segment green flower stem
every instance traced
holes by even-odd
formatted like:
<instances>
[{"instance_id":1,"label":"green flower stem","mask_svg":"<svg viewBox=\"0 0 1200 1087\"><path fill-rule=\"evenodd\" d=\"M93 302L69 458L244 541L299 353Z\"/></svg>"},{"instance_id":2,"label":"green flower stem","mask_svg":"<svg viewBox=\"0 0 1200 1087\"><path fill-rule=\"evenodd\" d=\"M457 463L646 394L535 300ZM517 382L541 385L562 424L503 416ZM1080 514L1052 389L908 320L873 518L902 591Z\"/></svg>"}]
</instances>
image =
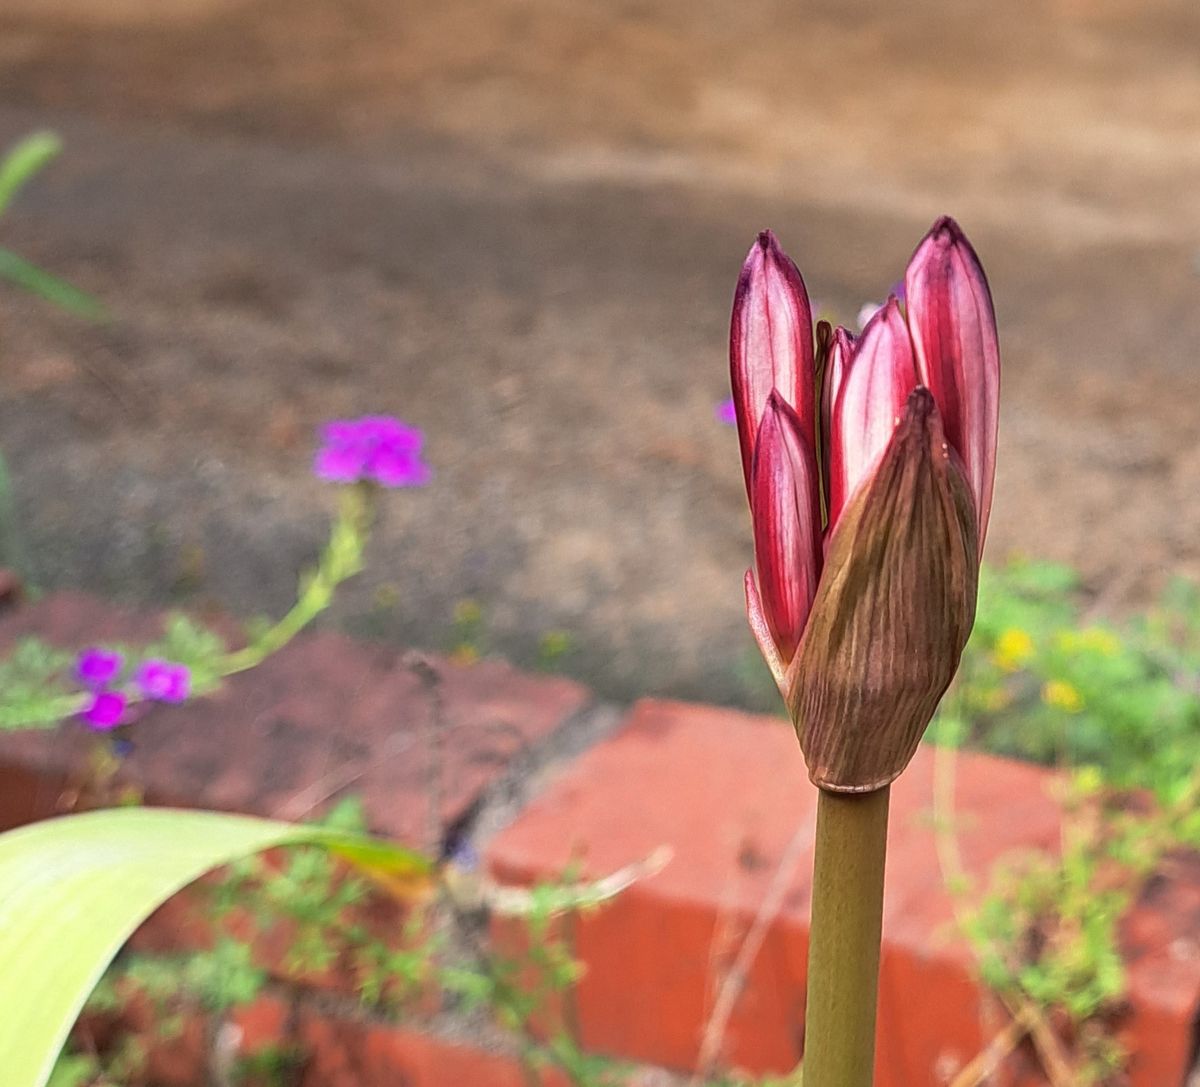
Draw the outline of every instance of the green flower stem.
<instances>
[{"instance_id":1,"label":"green flower stem","mask_svg":"<svg viewBox=\"0 0 1200 1087\"><path fill-rule=\"evenodd\" d=\"M804 1087L868 1087L872 1084L888 813L890 787L867 793L836 793L820 790L818 806L803 1070Z\"/></svg>"},{"instance_id":2,"label":"green flower stem","mask_svg":"<svg viewBox=\"0 0 1200 1087\"><path fill-rule=\"evenodd\" d=\"M228 654L216 662L215 676L224 677L251 669L282 648L332 603L334 591L340 583L361 571L372 506L372 484L360 484L344 489L339 516L332 526L330 539L315 570L305 580L295 605L276 623L243 648Z\"/></svg>"},{"instance_id":3,"label":"green flower stem","mask_svg":"<svg viewBox=\"0 0 1200 1087\"><path fill-rule=\"evenodd\" d=\"M243 648L217 656L193 667L193 696L205 695L217 686L220 679L251 669L285 646L332 603L334 592L341 583L361 571L373 508L375 486L369 482L343 488L339 512L331 528L330 536L316 568L303 578L296 603L280 620L255 637ZM68 692L39 703L33 711L24 710L10 717L0 713L0 730L48 728L83 711L92 696L85 692ZM135 691L129 690L129 704L144 701Z\"/></svg>"}]
</instances>

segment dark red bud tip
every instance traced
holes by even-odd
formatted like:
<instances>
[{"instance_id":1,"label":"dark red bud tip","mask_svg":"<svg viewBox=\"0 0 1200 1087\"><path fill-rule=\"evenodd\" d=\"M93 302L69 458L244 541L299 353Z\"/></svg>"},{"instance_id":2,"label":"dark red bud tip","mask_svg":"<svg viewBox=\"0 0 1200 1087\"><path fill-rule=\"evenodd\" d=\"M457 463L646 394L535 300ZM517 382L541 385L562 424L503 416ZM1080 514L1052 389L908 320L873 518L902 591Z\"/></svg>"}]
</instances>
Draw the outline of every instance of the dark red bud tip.
<instances>
[{"instance_id":1,"label":"dark red bud tip","mask_svg":"<svg viewBox=\"0 0 1200 1087\"><path fill-rule=\"evenodd\" d=\"M918 449L948 452L942 419L932 393L924 386L917 386L909 394L905 403L902 416L898 420L896 437L898 441Z\"/></svg>"},{"instance_id":2,"label":"dark red bud tip","mask_svg":"<svg viewBox=\"0 0 1200 1087\"><path fill-rule=\"evenodd\" d=\"M778 249L778 243L773 233L770 229L766 229L758 233L757 241L760 247L765 253L772 249Z\"/></svg>"},{"instance_id":3,"label":"dark red bud tip","mask_svg":"<svg viewBox=\"0 0 1200 1087\"><path fill-rule=\"evenodd\" d=\"M965 235L961 228L954 218L948 215L943 215L935 221L928 232L928 236L941 245L947 247L967 241Z\"/></svg>"},{"instance_id":4,"label":"dark red bud tip","mask_svg":"<svg viewBox=\"0 0 1200 1087\"><path fill-rule=\"evenodd\" d=\"M924 386L919 385L912 389L907 398L905 412L906 418L921 426L925 426L936 411L936 405L932 393Z\"/></svg>"}]
</instances>

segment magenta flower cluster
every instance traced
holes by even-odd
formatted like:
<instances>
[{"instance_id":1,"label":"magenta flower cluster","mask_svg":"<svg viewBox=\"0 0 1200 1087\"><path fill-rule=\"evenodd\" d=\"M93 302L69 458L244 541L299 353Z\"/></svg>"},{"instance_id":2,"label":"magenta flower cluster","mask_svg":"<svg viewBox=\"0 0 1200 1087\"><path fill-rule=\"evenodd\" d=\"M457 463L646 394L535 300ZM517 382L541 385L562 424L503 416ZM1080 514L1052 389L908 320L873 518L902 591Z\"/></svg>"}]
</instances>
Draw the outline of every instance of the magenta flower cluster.
<instances>
[{"instance_id":1,"label":"magenta flower cluster","mask_svg":"<svg viewBox=\"0 0 1200 1087\"><path fill-rule=\"evenodd\" d=\"M74 673L76 680L90 695L90 699L79 714L88 726L97 731L110 731L124 721L130 698L130 689L118 685L124 666L124 657L118 652L100 647L88 647L77 656ZM134 670L131 679L133 692L142 699L177 704L186 700L190 690L190 671L186 665L157 658L143 660Z\"/></svg>"},{"instance_id":2,"label":"magenta flower cluster","mask_svg":"<svg viewBox=\"0 0 1200 1087\"><path fill-rule=\"evenodd\" d=\"M366 416L356 420L336 420L325 424L321 432L322 444L316 455L314 469L316 476L333 482L348 483L369 480L386 487L403 487L422 486L430 480L431 468L421 459L421 449L424 439L421 431L389 416Z\"/></svg>"}]
</instances>

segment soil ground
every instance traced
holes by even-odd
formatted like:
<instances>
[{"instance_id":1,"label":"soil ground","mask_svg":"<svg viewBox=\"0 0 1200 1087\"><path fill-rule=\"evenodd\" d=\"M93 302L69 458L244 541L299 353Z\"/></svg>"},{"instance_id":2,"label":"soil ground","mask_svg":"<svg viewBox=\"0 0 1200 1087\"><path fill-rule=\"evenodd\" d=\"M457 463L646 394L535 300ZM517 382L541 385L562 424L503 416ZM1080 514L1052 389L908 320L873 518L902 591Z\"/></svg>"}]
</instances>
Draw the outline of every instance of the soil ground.
<instances>
[{"instance_id":1,"label":"soil ground","mask_svg":"<svg viewBox=\"0 0 1200 1087\"><path fill-rule=\"evenodd\" d=\"M217 604L243 614L280 610L319 544L334 496L307 473L316 425L328 417L387 410L426 428L436 480L427 490L388 497L365 575L344 597L334 619L356 632L432 646L453 642L456 604L479 602L485 645L529 664L547 632L571 636L560 666L615 698L654 692L752 704L761 696L740 604L750 542L734 436L712 414L726 390L725 344L732 282L756 229L774 226L828 313L844 321L889 288L927 224L945 210L959 217L985 260L998 304L1005 365L999 479L988 552L994 561L1016 552L1075 562L1105 607L1143 603L1174 572L1200 577L1200 441L1200 7L1189 1L1082 0L869 4L645 0L461 0L427 6L368 0L8 0L0 8L0 142L45 125L63 133L68 151L13 208L1 240L104 298L115 320L94 328L6 291L0 335L0 439L12 469L23 545L40 584L87 586L125 599Z\"/></svg>"}]
</instances>

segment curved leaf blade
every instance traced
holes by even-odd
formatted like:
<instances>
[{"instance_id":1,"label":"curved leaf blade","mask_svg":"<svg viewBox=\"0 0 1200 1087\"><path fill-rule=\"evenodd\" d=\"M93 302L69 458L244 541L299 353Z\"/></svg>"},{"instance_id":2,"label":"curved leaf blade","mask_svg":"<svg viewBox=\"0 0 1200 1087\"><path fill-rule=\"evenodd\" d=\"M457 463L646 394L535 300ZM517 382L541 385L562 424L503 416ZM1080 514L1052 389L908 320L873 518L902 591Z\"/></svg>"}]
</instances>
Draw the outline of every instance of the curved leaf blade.
<instances>
[{"instance_id":1,"label":"curved leaf blade","mask_svg":"<svg viewBox=\"0 0 1200 1087\"><path fill-rule=\"evenodd\" d=\"M207 871L247 855L276 846L308 843L321 845L389 878L402 871L412 880L428 882L433 865L409 850L311 826L300 826L235 815L167 809L127 808L67 816L31 825L0 835L0 1061L6 1087L44 1087L69 1031L101 974L137 926L169 897Z\"/></svg>"},{"instance_id":2,"label":"curved leaf blade","mask_svg":"<svg viewBox=\"0 0 1200 1087\"><path fill-rule=\"evenodd\" d=\"M95 321L109 320L109 312L101 302L89 294L27 260L9 249L0 248L0 278L74 315Z\"/></svg>"},{"instance_id":3,"label":"curved leaf blade","mask_svg":"<svg viewBox=\"0 0 1200 1087\"><path fill-rule=\"evenodd\" d=\"M12 147L0 161L0 214L5 210L13 198L26 182L60 154L62 147L61 139L51 131L38 131L25 137Z\"/></svg>"}]
</instances>

